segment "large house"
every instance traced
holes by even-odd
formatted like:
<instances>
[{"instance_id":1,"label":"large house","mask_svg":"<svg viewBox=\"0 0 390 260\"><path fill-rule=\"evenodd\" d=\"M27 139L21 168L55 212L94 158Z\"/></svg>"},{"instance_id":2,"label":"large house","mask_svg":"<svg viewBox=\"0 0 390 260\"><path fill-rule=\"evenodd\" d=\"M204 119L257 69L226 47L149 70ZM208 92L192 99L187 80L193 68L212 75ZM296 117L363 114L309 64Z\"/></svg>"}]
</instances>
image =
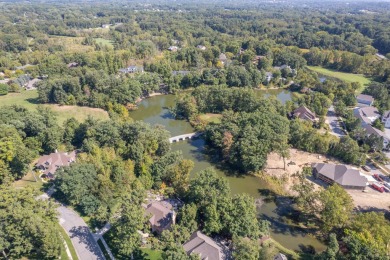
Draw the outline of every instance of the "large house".
<instances>
[{"instance_id":1,"label":"large house","mask_svg":"<svg viewBox=\"0 0 390 260\"><path fill-rule=\"evenodd\" d=\"M354 116L358 118L359 118L362 123L363 127L365 125L371 125L375 120L379 119L381 115L377 109L377 108L370 106L366 107L358 108L354 109Z\"/></svg>"},{"instance_id":2,"label":"large house","mask_svg":"<svg viewBox=\"0 0 390 260\"><path fill-rule=\"evenodd\" d=\"M376 128L371 126L372 125L364 125L363 128L365 129L367 136L374 135L380 138L383 138L383 149L387 149L389 147L390 141L390 137L388 136L382 131Z\"/></svg>"},{"instance_id":3,"label":"large house","mask_svg":"<svg viewBox=\"0 0 390 260\"><path fill-rule=\"evenodd\" d=\"M386 111L383 114L382 118L382 122L385 126L386 128L390 128L390 110Z\"/></svg>"},{"instance_id":4,"label":"large house","mask_svg":"<svg viewBox=\"0 0 390 260\"><path fill-rule=\"evenodd\" d=\"M132 65L126 68L119 69L119 72L127 74L125 73L140 73L144 72L144 70L143 66L138 66Z\"/></svg>"},{"instance_id":5,"label":"large house","mask_svg":"<svg viewBox=\"0 0 390 260\"><path fill-rule=\"evenodd\" d=\"M346 189L355 189L364 190L367 185L367 178L362 175L357 169L350 168L345 165L340 165L321 163L316 163L312 165L313 169L313 175L317 178L329 184L337 183Z\"/></svg>"},{"instance_id":6,"label":"large house","mask_svg":"<svg viewBox=\"0 0 390 260\"><path fill-rule=\"evenodd\" d=\"M293 118L297 118L308 121L314 122L318 121L318 119L315 114L314 112L313 112L305 106L300 106L300 107L296 109L291 113L291 117Z\"/></svg>"},{"instance_id":7,"label":"large house","mask_svg":"<svg viewBox=\"0 0 390 260\"><path fill-rule=\"evenodd\" d=\"M189 240L183 246L188 255L195 254L199 255L200 259L205 260L220 260L224 259L224 256L222 248L215 243L217 242L214 241L209 237L203 234L199 231L195 231L191 236Z\"/></svg>"},{"instance_id":8,"label":"large house","mask_svg":"<svg viewBox=\"0 0 390 260\"><path fill-rule=\"evenodd\" d=\"M145 214L146 216L150 216L149 221L152 231L153 232L160 234L165 230L170 228L174 223L175 225L175 212L174 212L172 204L167 201L154 201L147 205L144 205L145 209Z\"/></svg>"},{"instance_id":9,"label":"large house","mask_svg":"<svg viewBox=\"0 0 390 260\"><path fill-rule=\"evenodd\" d=\"M372 96L363 94L361 94L356 97L357 98L357 102L360 104L371 106L374 102L374 98Z\"/></svg>"},{"instance_id":10,"label":"large house","mask_svg":"<svg viewBox=\"0 0 390 260\"><path fill-rule=\"evenodd\" d=\"M76 160L76 152L74 151L69 153L65 152L59 152L51 153L51 154L40 157L36 165L36 167L42 171L48 178L53 179L55 173L58 168L64 166L68 166Z\"/></svg>"}]
</instances>

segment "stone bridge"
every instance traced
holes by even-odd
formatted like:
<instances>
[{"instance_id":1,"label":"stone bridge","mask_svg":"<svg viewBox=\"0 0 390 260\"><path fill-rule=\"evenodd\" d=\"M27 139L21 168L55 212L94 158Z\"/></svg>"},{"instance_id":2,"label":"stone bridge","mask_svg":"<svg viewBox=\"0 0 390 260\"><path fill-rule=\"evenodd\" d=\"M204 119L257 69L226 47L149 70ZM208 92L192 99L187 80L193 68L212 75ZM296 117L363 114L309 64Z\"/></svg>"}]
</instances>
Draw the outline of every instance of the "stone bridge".
<instances>
[{"instance_id":1,"label":"stone bridge","mask_svg":"<svg viewBox=\"0 0 390 260\"><path fill-rule=\"evenodd\" d=\"M193 133L185 134L176 136L169 138L169 142L172 143L182 141L188 139L196 138L200 136L203 133L199 132L195 132Z\"/></svg>"}]
</instances>

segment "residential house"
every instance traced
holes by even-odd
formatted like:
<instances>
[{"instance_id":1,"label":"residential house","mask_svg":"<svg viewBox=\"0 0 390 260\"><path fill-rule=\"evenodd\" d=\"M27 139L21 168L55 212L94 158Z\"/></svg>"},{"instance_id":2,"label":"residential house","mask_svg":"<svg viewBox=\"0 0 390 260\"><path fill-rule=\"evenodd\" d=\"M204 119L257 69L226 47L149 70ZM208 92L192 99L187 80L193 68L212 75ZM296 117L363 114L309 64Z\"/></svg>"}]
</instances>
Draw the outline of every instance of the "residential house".
<instances>
[{"instance_id":1,"label":"residential house","mask_svg":"<svg viewBox=\"0 0 390 260\"><path fill-rule=\"evenodd\" d=\"M364 130L365 128L366 133L368 136L373 135L377 136L379 138L383 138L383 149L387 149L389 147L390 141L390 137L386 135L386 133L376 128L371 126L372 125L363 125Z\"/></svg>"},{"instance_id":2,"label":"residential house","mask_svg":"<svg viewBox=\"0 0 390 260\"><path fill-rule=\"evenodd\" d=\"M293 118L297 118L308 121L314 122L318 121L318 119L315 114L314 112L313 112L305 106L300 106L300 107L296 109L291 113L291 117Z\"/></svg>"},{"instance_id":3,"label":"residential house","mask_svg":"<svg viewBox=\"0 0 390 260\"><path fill-rule=\"evenodd\" d=\"M68 64L67 63L67 68L72 68L80 66L78 65L80 64L76 62L72 62Z\"/></svg>"},{"instance_id":4,"label":"residential house","mask_svg":"<svg viewBox=\"0 0 390 260\"><path fill-rule=\"evenodd\" d=\"M41 170L43 174L45 174L48 178L53 179L55 173L58 168L64 166L68 166L76 160L76 152L74 151L69 153L65 152L58 152L52 153L48 155L41 156L38 160L36 167Z\"/></svg>"},{"instance_id":5,"label":"residential house","mask_svg":"<svg viewBox=\"0 0 390 260\"><path fill-rule=\"evenodd\" d=\"M356 97L357 98L357 102L360 104L371 106L374 102L374 98L372 96L363 94L361 94Z\"/></svg>"},{"instance_id":6,"label":"residential house","mask_svg":"<svg viewBox=\"0 0 390 260\"><path fill-rule=\"evenodd\" d=\"M312 165L313 169L313 175L317 178L329 184L337 183L346 189L354 189L363 190L367 185L368 181L366 177L361 174L359 170L348 167L345 165L340 165L321 163L316 163Z\"/></svg>"},{"instance_id":7,"label":"residential house","mask_svg":"<svg viewBox=\"0 0 390 260\"><path fill-rule=\"evenodd\" d=\"M30 80L27 84L25 88L27 89L25 90L32 90L36 89L36 86L35 86L39 81L40 83L41 79L33 78L35 79Z\"/></svg>"},{"instance_id":8,"label":"residential house","mask_svg":"<svg viewBox=\"0 0 390 260\"><path fill-rule=\"evenodd\" d=\"M265 75L266 82L269 83L272 79L273 77L273 73L271 72L266 72Z\"/></svg>"},{"instance_id":9,"label":"residential house","mask_svg":"<svg viewBox=\"0 0 390 260\"><path fill-rule=\"evenodd\" d=\"M385 126L386 128L390 128L390 110L386 111L383 114L382 118L382 122Z\"/></svg>"},{"instance_id":10,"label":"residential house","mask_svg":"<svg viewBox=\"0 0 390 260\"><path fill-rule=\"evenodd\" d=\"M119 69L119 72L127 74L128 73L143 73L144 71L144 70L143 66L138 66L132 65L126 68Z\"/></svg>"},{"instance_id":11,"label":"residential house","mask_svg":"<svg viewBox=\"0 0 390 260\"><path fill-rule=\"evenodd\" d=\"M209 237L203 234L199 231L195 231L191 236L189 240L183 246L188 255L195 254L199 255L200 259L205 260L220 260L224 259L224 256L222 248L215 243L217 242L214 241Z\"/></svg>"},{"instance_id":12,"label":"residential house","mask_svg":"<svg viewBox=\"0 0 390 260\"><path fill-rule=\"evenodd\" d=\"M105 29L110 28L111 24L102 24L102 26L101 27Z\"/></svg>"},{"instance_id":13,"label":"residential house","mask_svg":"<svg viewBox=\"0 0 390 260\"><path fill-rule=\"evenodd\" d=\"M197 48L201 50L206 50L206 46L202 45L198 45Z\"/></svg>"},{"instance_id":14,"label":"residential house","mask_svg":"<svg viewBox=\"0 0 390 260\"><path fill-rule=\"evenodd\" d=\"M283 255L285 254L280 253L274 256L274 260L288 260L287 256Z\"/></svg>"},{"instance_id":15,"label":"residential house","mask_svg":"<svg viewBox=\"0 0 390 260\"><path fill-rule=\"evenodd\" d=\"M184 76L190 73L190 71L172 71L172 75L175 76Z\"/></svg>"},{"instance_id":16,"label":"residential house","mask_svg":"<svg viewBox=\"0 0 390 260\"><path fill-rule=\"evenodd\" d=\"M375 120L380 118L380 114L376 107L369 106L367 107L355 108L354 111L354 116L360 119L361 123L362 121L362 126L372 124Z\"/></svg>"},{"instance_id":17,"label":"residential house","mask_svg":"<svg viewBox=\"0 0 390 260\"><path fill-rule=\"evenodd\" d=\"M176 46L171 46L167 49L170 51L174 52L178 51L179 48Z\"/></svg>"},{"instance_id":18,"label":"residential house","mask_svg":"<svg viewBox=\"0 0 390 260\"><path fill-rule=\"evenodd\" d=\"M152 231L153 232L160 234L165 230L170 228L174 223L175 225L175 212L174 212L172 204L167 201L154 201L147 205L144 205L145 209L145 214L146 216L150 216L149 221Z\"/></svg>"},{"instance_id":19,"label":"residential house","mask_svg":"<svg viewBox=\"0 0 390 260\"><path fill-rule=\"evenodd\" d=\"M223 53L222 52L219 56L218 60L224 65L227 63L227 58L225 54Z\"/></svg>"}]
</instances>

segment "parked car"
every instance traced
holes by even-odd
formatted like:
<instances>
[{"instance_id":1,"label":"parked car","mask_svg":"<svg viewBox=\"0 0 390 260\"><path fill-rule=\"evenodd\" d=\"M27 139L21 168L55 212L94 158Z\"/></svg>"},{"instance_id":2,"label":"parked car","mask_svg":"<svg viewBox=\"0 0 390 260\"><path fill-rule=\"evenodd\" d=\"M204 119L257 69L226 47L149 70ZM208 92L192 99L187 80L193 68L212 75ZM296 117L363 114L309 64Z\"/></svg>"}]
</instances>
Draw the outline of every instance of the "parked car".
<instances>
[{"instance_id":1,"label":"parked car","mask_svg":"<svg viewBox=\"0 0 390 260\"><path fill-rule=\"evenodd\" d=\"M384 192L384 187L380 186L377 184L372 184L371 187L376 190L382 193Z\"/></svg>"},{"instance_id":2,"label":"parked car","mask_svg":"<svg viewBox=\"0 0 390 260\"><path fill-rule=\"evenodd\" d=\"M368 172L372 171L371 170L370 167L366 166L368 165L363 165L365 166L362 166L362 169Z\"/></svg>"},{"instance_id":3,"label":"parked car","mask_svg":"<svg viewBox=\"0 0 390 260\"><path fill-rule=\"evenodd\" d=\"M374 174L373 177L377 180L381 182L385 182L384 181L379 174Z\"/></svg>"},{"instance_id":4,"label":"parked car","mask_svg":"<svg viewBox=\"0 0 390 260\"><path fill-rule=\"evenodd\" d=\"M383 184L388 188L390 188L390 183L386 182Z\"/></svg>"}]
</instances>

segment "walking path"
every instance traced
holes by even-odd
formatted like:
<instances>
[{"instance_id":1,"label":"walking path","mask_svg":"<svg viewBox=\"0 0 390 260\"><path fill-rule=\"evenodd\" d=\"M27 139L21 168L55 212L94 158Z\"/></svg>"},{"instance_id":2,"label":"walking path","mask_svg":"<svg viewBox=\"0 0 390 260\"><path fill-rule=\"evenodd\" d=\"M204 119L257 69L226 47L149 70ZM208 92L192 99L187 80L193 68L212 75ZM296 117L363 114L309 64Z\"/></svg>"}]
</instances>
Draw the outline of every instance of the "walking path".
<instances>
[{"instance_id":1,"label":"walking path","mask_svg":"<svg viewBox=\"0 0 390 260\"><path fill-rule=\"evenodd\" d=\"M111 260L115 260L115 259L112 253L103 236L106 232L108 232L111 227L111 224L107 222L105 226L101 229L97 231L97 232L93 234L93 236L96 242L100 239L107 252L110 257Z\"/></svg>"}]
</instances>

